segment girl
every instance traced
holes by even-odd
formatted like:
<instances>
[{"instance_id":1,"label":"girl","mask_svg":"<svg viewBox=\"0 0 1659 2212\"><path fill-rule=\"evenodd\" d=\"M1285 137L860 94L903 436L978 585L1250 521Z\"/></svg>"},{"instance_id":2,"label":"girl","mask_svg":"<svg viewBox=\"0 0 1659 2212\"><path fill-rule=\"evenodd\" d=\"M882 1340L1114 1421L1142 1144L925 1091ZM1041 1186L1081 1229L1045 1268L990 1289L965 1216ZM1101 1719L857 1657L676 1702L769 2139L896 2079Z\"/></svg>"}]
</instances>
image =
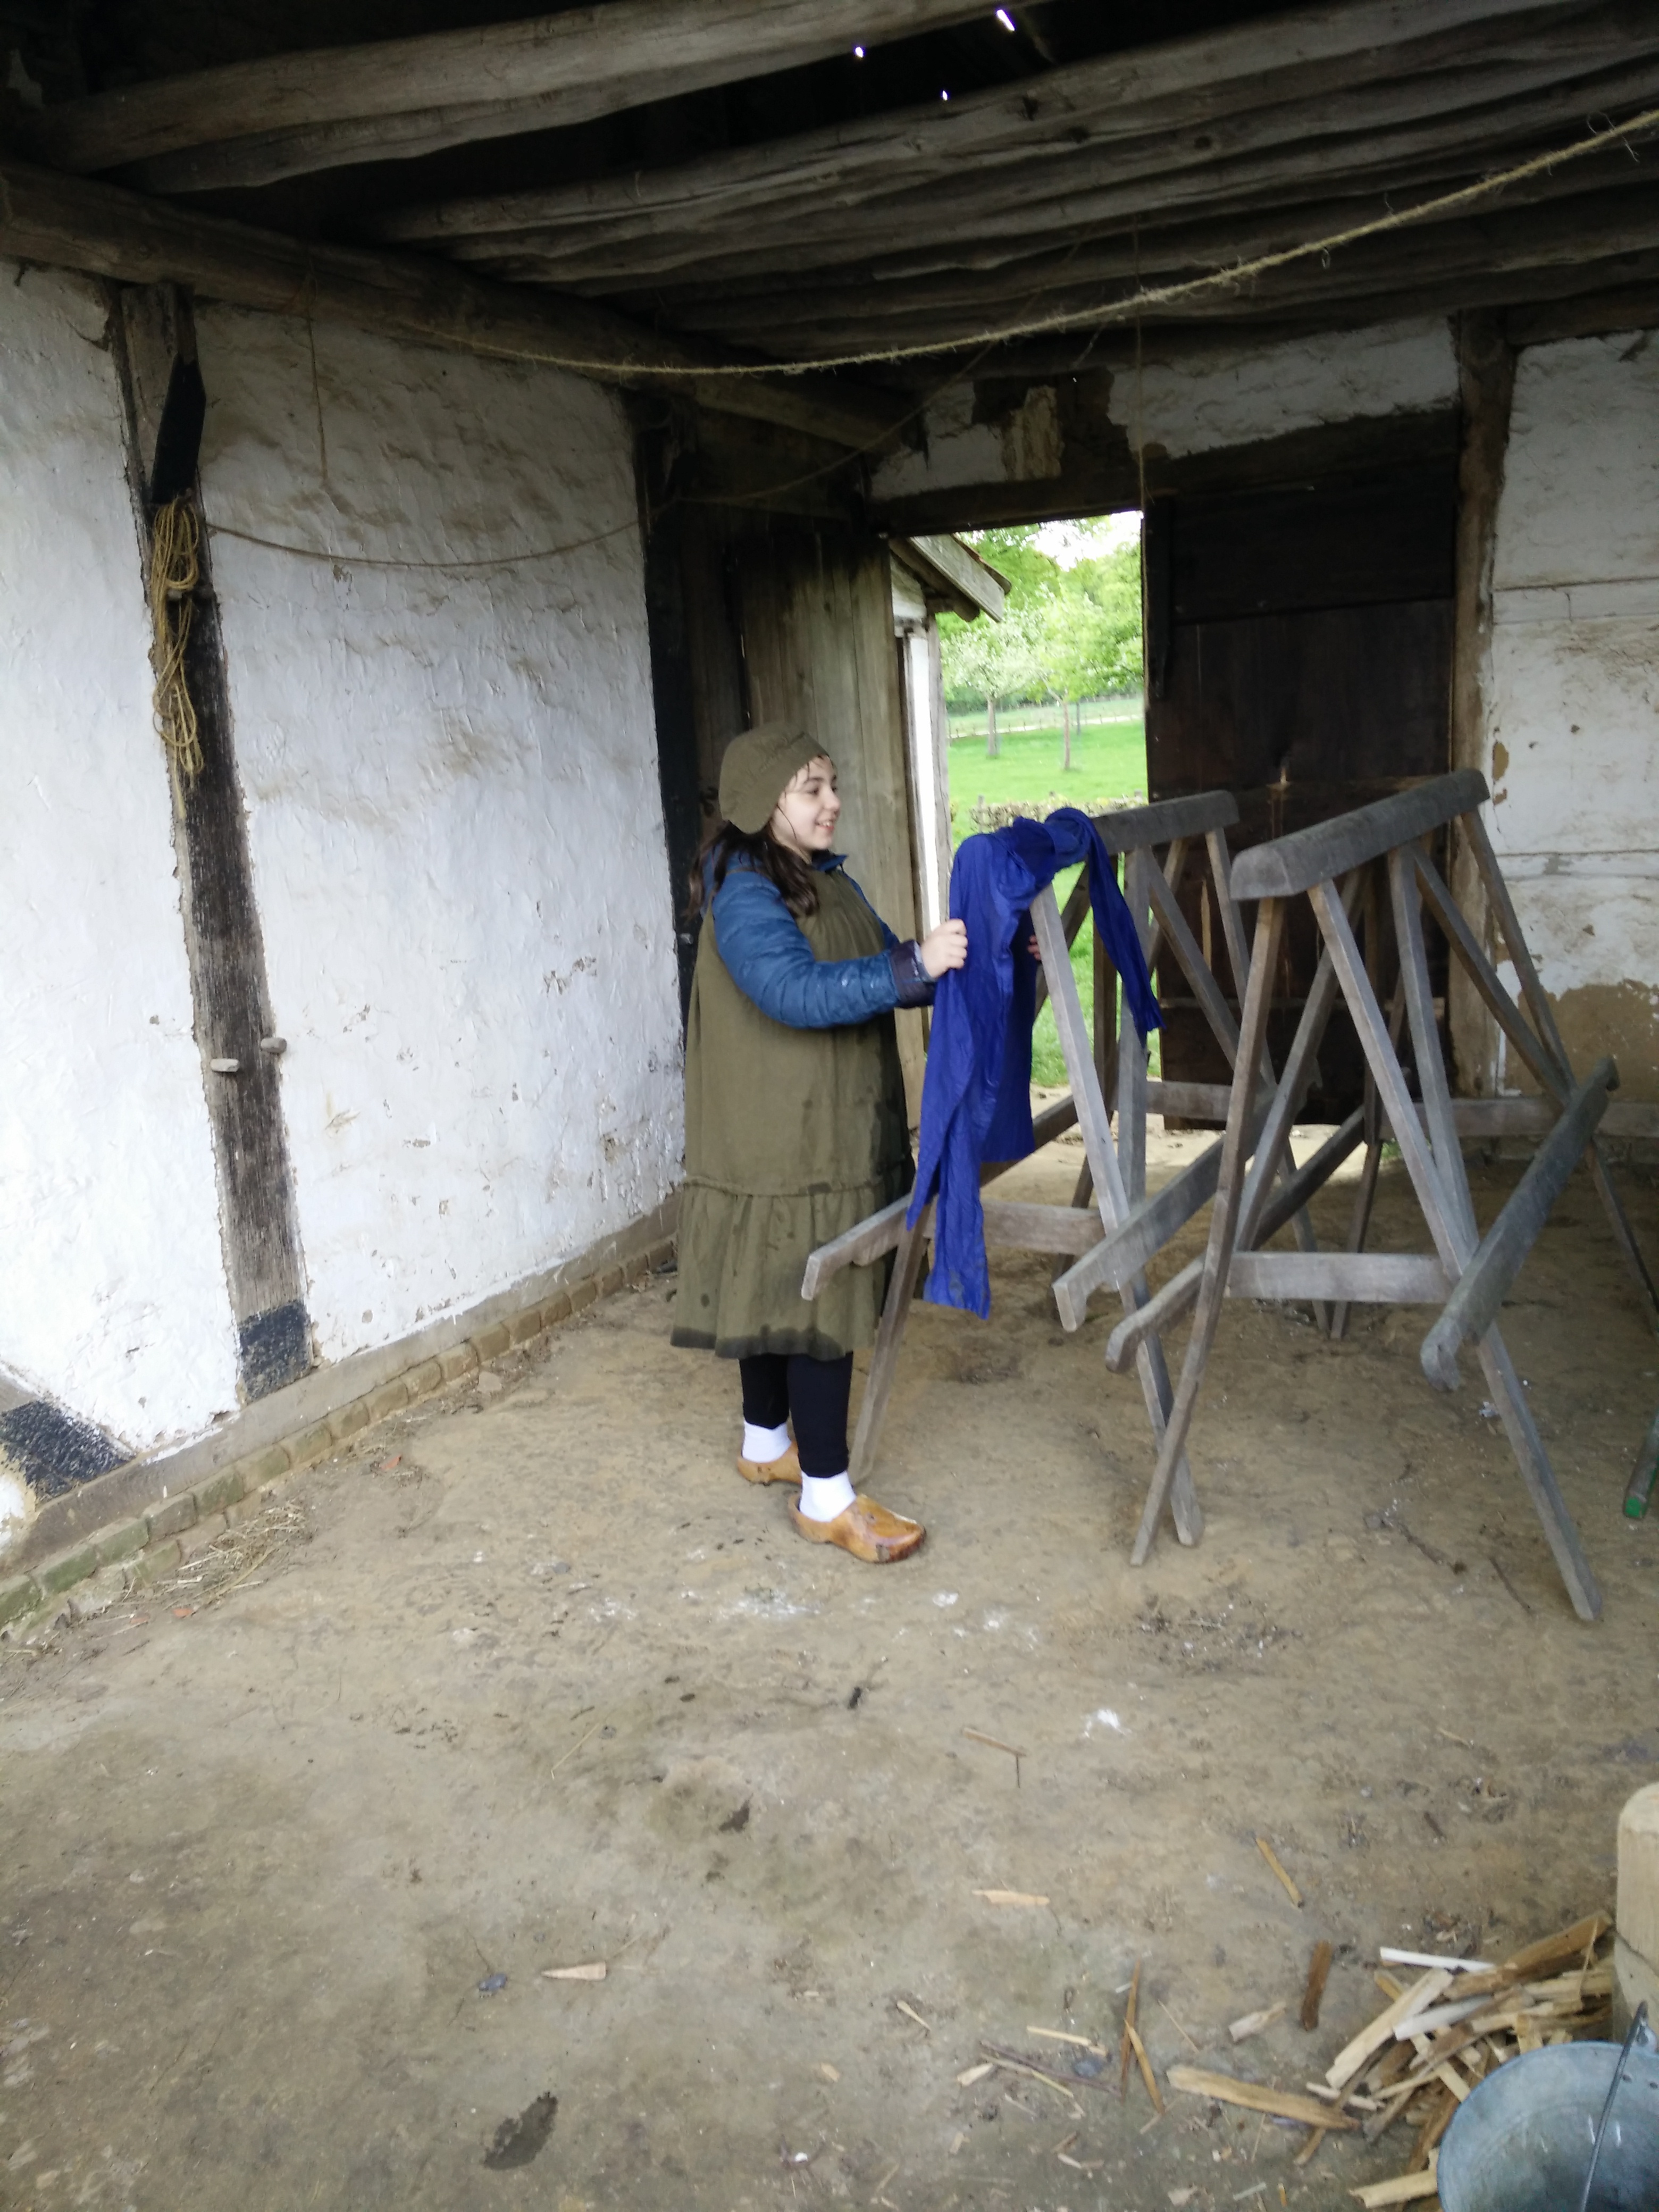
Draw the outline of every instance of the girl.
<instances>
[{"instance_id":1,"label":"girl","mask_svg":"<svg viewBox=\"0 0 1659 2212\"><path fill-rule=\"evenodd\" d=\"M893 1009L931 1003L935 979L967 958L965 926L947 921L921 941L900 945L830 850L842 805L833 765L811 732L774 724L732 740L721 763L718 821L693 872L692 908L704 915L691 992L686 1042L686 1175L679 1229L679 1285L672 1341L739 1361L744 1431L738 1468L751 1483L800 1482L790 1516L800 1534L877 1564L904 1558L923 1541L924 1528L854 1492L848 1477L847 1423L854 1350L872 1342L891 1261L842 1270L811 1304L799 1294L809 1253L908 1191L913 1174Z\"/></svg>"}]
</instances>

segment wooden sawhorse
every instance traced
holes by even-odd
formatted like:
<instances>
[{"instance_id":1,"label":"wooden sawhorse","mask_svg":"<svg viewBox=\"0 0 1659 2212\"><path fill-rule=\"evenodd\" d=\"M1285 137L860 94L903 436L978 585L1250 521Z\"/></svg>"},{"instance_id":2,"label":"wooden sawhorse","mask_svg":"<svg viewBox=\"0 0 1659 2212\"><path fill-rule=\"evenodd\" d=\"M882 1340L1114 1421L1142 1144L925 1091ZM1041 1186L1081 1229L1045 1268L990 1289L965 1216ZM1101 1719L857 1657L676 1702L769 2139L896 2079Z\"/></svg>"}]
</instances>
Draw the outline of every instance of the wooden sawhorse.
<instances>
[{"instance_id":1,"label":"wooden sawhorse","mask_svg":"<svg viewBox=\"0 0 1659 2212\"><path fill-rule=\"evenodd\" d=\"M1246 852L1232 870L1235 896L1259 901L1238 1053L1239 1068L1255 1068L1265 1039L1273 966L1289 899L1309 896L1324 949L1284 1071L1270 1097L1235 1076L1206 1252L1113 1331L1108 1364L1127 1364L1141 1331L1154 1333L1195 1302L1194 1325L1132 1557L1144 1561L1176 1480L1224 1297L1435 1304L1443 1308L1421 1347L1425 1372L1440 1387L1456 1387L1458 1349L1471 1340L1568 1593L1581 1618L1595 1618L1601 1601L1496 1321L1504 1296L1578 1158L1589 1150L1597 1186L1621 1247L1651 1300L1652 1285L1594 1139L1617 1072L1605 1059L1581 1082L1573 1073L1478 811L1489 796L1483 777L1469 770L1435 779L1371 805ZM1432 1002L1420 910L1425 901L1482 998L1560 1114L1521 1182L1483 1238L1475 1222ZM1364 1212L1345 1253L1271 1253L1260 1249L1297 1200L1305 1201L1362 1138L1378 1153L1385 1127L1397 1143L1435 1249L1425 1255L1364 1253ZM1289 1158L1289 1137L1339 991L1358 1030L1381 1114L1368 1129L1363 1108L1298 1170ZM1419 840L1455 821L1468 842L1525 1002L1526 1012L1508 994ZM1401 975L1392 1018L1385 1018L1375 989L1376 942L1362 954L1352 925L1370 867L1385 865ZM1403 1012L1422 1097L1412 1098L1396 1048ZM1380 901L1369 908L1368 938L1378 931Z\"/></svg>"},{"instance_id":2,"label":"wooden sawhorse","mask_svg":"<svg viewBox=\"0 0 1659 2212\"><path fill-rule=\"evenodd\" d=\"M1063 1325L1079 1328L1092 1290L1116 1290L1129 1323L1148 1310L1146 1264L1214 1195L1224 1141L1220 1139L1150 1200L1146 1191L1146 1133L1149 1109L1224 1114L1231 1094L1224 1087L1148 1083L1146 1049L1130 1023L1115 1036L1117 977L1095 933L1095 1030L1091 1039L1071 965L1070 946L1091 911L1086 868L1061 912L1050 886L1031 907L1042 967L1038 1002L1050 995L1072 1091L1036 1121L1037 1147L1076 1123L1083 1134L1086 1163L1071 1206L984 1201L986 1244L1054 1253L1073 1260L1054 1285ZM1109 852L1123 859L1125 893L1150 967L1165 942L1182 968L1230 1063L1238 1053L1239 1027L1174 895L1192 842L1202 836L1234 973L1246 978L1251 960L1234 897L1225 831L1239 818L1233 795L1219 791L1105 815L1094 822ZM873 1457L932 1225L932 1208L913 1231L904 1227L907 1200L896 1201L810 1255L801 1292L809 1300L838 1267L896 1255L852 1447L851 1470L855 1485L865 1480ZM1157 1327L1142 1324L1122 1364L1136 1366L1155 1443L1162 1444L1173 1393ZM1167 1493L1180 1540L1196 1543L1203 1523L1183 1455L1176 1454ZM1314 1236L1299 1201L1287 1215L1310 1250ZM1255 1056L1259 1082L1273 1081L1264 1046ZM1114 1142L1108 1091L1115 1090L1118 1130ZM1169 848L1161 869L1153 854L1158 845Z\"/></svg>"}]
</instances>

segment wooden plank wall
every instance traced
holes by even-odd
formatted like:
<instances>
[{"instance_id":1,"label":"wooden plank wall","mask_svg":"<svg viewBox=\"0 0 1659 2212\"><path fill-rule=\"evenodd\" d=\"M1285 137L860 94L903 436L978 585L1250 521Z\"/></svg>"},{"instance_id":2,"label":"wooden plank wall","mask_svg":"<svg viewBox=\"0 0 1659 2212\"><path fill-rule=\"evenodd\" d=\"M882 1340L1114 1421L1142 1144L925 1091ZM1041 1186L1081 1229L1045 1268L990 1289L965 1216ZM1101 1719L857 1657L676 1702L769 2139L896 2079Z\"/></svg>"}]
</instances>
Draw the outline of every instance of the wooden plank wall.
<instances>
[{"instance_id":1,"label":"wooden plank wall","mask_svg":"<svg viewBox=\"0 0 1659 2212\"><path fill-rule=\"evenodd\" d=\"M647 589L664 804L677 911L683 906L685 871L714 809L720 757L733 734L768 720L798 719L815 729L838 766L845 802L841 842L857 881L901 939L917 933L916 879L887 548L873 531L848 520L687 503L659 514L647 544ZM901 1014L899 1030L913 1122L918 1119L925 1040L920 1015ZM682 935L682 985L689 992L691 939Z\"/></svg>"},{"instance_id":2,"label":"wooden plank wall","mask_svg":"<svg viewBox=\"0 0 1659 2212\"><path fill-rule=\"evenodd\" d=\"M872 532L849 524L764 515L741 527L732 545L736 602L752 723L798 718L817 732L837 766L845 804L839 841L852 872L882 916L902 939L916 934L915 866L886 546ZM918 1119L924 1048L920 1016L902 1015L898 1028L914 1123Z\"/></svg>"}]
</instances>

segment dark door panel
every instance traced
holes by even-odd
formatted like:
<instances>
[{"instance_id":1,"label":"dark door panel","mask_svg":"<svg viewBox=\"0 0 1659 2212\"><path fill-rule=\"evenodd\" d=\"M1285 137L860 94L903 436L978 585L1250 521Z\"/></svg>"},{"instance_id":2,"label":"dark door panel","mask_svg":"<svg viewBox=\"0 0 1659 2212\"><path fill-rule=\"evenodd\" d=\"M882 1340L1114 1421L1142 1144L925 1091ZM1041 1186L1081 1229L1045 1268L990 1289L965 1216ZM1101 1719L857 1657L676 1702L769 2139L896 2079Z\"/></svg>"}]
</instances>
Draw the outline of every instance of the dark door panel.
<instances>
[{"instance_id":1,"label":"dark door panel","mask_svg":"<svg viewBox=\"0 0 1659 2212\"><path fill-rule=\"evenodd\" d=\"M1235 852L1346 811L1448 766L1455 476L1449 465L1326 489L1304 486L1220 499L1160 501L1158 562L1148 565L1149 595L1164 578L1164 606L1153 613L1156 683L1147 707L1149 793L1153 800L1223 787L1237 795L1242 819L1229 841ZM1166 959L1157 978L1166 1018L1161 1065L1171 1080L1225 1081L1227 1064L1177 967ZM1293 904L1279 957L1269 1039L1277 1065L1288 1048L1318 958L1316 931L1305 901ZM1340 1121L1360 1101L1364 1071L1357 1036L1340 1011L1328 1030L1308 1119ZM1236 1012L1239 997L1200 853L1193 854L1178 889L1182 908ZM1437 993L1444 995L1444 955L1430 933L1431 972ZM1388 953L1379 979L1385 1001L1394 977Z\"/></svg>"}]
</instances>

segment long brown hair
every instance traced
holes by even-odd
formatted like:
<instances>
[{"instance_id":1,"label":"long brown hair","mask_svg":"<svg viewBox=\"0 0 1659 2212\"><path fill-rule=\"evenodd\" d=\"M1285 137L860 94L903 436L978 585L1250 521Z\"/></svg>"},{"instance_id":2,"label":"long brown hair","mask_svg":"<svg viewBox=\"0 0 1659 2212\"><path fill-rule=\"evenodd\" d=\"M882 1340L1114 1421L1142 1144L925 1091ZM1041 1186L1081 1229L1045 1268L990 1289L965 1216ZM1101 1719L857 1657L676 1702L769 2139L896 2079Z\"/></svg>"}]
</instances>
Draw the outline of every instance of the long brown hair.
<instances>
[{"instance_id":1,"label":"long brown hair","mask_svg":"<svg viewBox=\"0 0 1659 2212\"><path fill-rule=\"evenodd\" d=\"M815 868L800 855L779 842L767 827L754 834L745 834L728 821L717 819L703 837L690 874L687 920L696 920L721 886L733 861L742 860L769 878L778 888L790 913L799 921L817 912L818 902Z\"/></svg>"}]
</instances>

